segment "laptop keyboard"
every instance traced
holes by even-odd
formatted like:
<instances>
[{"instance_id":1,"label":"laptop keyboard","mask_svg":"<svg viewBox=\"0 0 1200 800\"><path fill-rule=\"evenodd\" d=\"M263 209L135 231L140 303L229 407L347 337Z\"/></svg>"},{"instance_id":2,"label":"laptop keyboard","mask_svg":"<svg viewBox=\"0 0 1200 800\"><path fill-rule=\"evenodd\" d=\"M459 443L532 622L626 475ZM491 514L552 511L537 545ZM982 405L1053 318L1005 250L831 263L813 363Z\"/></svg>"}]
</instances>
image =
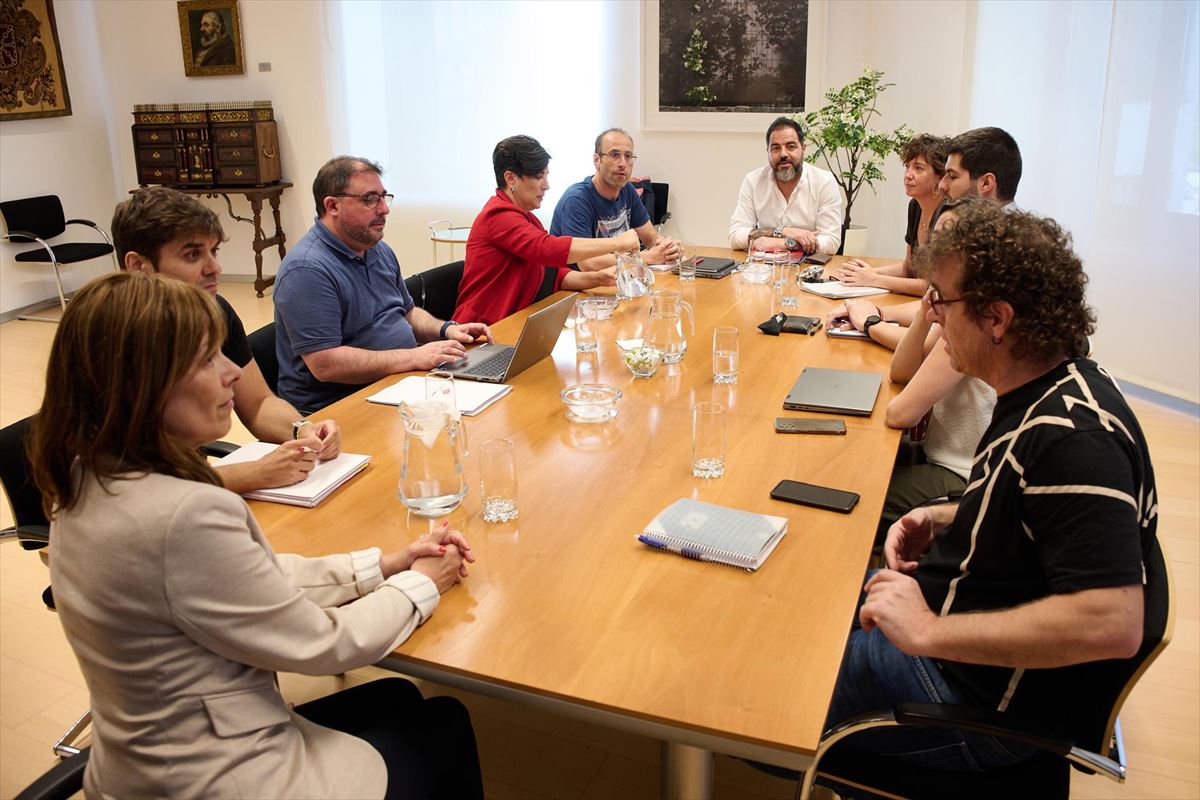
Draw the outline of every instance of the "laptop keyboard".
<instances>
[{"instance_id":1,"label":"laptop keyboard","mask_svg":"<svg viewBox=\"0 0 1200 800\"><path fill-rule=\"evenodd\" d=\"M499 377L505 373L515 353L515 348L509 348L468 369L464 373L482 377Z\"/></svg>"}]
</instances>

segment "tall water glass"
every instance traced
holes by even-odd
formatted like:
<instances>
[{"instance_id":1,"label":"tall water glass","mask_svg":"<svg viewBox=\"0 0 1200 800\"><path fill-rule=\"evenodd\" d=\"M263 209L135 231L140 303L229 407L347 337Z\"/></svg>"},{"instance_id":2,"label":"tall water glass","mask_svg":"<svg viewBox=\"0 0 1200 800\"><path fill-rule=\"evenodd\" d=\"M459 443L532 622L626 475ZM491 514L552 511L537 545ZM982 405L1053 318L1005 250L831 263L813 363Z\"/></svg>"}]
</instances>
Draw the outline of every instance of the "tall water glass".
<instances>
[{"instance_id":1,"label":"tall water glass","mask_svg":"<svg viewBox=\"0 0 1200 800\"><path fill-rule=\"evenodd\" d=\"M717 478L723 476L725 465L725 414L724 407L718 403L700 402L693 409L692 448L692 472L695 477L704 478Z\"/></svg>"},{"instance_id":2,"label":"tall water glass","mask_svg":"<svg viewBox=\"0 0 1200 800\"><path fill-rule=\"evenodd\" d=\"M577 353L592 353L598 350L597 330L598 320L598 314L594 304L590 302L588 298L577 300L575 307L575 315L574 334Z\"/></svg>"},{"instance_id":3,"label":"tall water glass","mask_svg":"<svg viewBox=\"0 0 1200 800\"><path fill-rule=\"evenodd\" d=\"M739 355L738 348L738 329L734 327L718 327L714 329L713 344L713 373L714 383L721 384L732 384L737 382L738 362Z\"/></svg>"},{"instance_id":4,"label":"tall water glass","mask_svg":"<svg viewBox=\"0 0 1200 800\"><path fill-rule=\"evenodd\" d=\"M777 273L781 275L782 280L778 290L779 302L780 307L786 311L798 307L800 291L798 279L798 265L785 262L777 264Z\"/></svg>"},{"instance_id":5,"label":"tall water glass","mask_svg":"<svg viewBox=\"0 0 1200 800\"><path fill-rule=\"evenodd\" d=\"M480 490L482 501L484 522L503 523L518 519L518 485L514 443L510 440L499 438L486 440L480 445Z\"/></svg>"},{"instance_id":6,"label":"tall water glass","mask_svg":"<svg viewBox=\"0 0 1200 800\"><path fill-rule=\"evenodd\" d=\"M439 401L445 407L455 434L455 439L459 447L461 456L467 456L469 451L465 421L457 403L454 378L452 374L444 371L431 371L426 375L424 386L426 399Z\"/></svg>"},{"instance_id":7,"label":"tall water glass","mask_svg":"<svg viewBox=\"0 0 1200 800\"><path fill-rule=\"evenodd\" d=\"M695 244L679 242L679 257L678 266L680 282L691 282L695 280L696 273L695 254Z\"/></svg>"}]
</instances>

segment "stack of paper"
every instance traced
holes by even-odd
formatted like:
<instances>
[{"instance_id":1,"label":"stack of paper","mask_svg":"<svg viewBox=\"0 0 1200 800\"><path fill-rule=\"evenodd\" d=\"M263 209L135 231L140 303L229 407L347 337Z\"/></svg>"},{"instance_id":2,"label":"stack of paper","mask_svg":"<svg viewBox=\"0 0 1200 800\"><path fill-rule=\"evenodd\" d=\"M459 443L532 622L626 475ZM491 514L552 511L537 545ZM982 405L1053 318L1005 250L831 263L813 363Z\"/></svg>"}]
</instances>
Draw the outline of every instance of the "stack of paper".
<instances>
[{"instance_id":1,"label":"stack of paper","mask_svg":"<svg viewBox=\"0 0 1200 800\"><path fill-rule=\"evenodd\" d=\"M828 281L819 283L809 283L801 282L800 286L805 291L824 297L832 299L844 299L889 293L886 289L870 287L847 286L838 281Z\"/></svg>"},{"instance_id":2,"label":"stack of paper","mask_svg":"<svg viewBox=\"0 0 1200 800\"><path fill-rule=\"evenodd\" d=\"M511 391L512 386L507 384L491 384L467 380L455 380L454 387L456 400L459 412L468 416L474 416ZM410 403L425 399L424 376L409 376L367 398L369 402L380 404L397 406L402 402Z\"/></svg>"},{"instance_id":3,"label":"stack of paper","mask_svg":"<svg viewBox=\"0 0 1200 800\"><path fill-rule=\"evenodd\" d=\"M342 453L336 459L319 462L304 481L290 486L252 491L243 495L248 499L261 500L311 508L323 501L328 495L364 468L370 460L370 456ZM262 442L254 442L240 448L216 462L217 466L255 461L272 452L278 445Z\"/></svg>"}]
</instances>

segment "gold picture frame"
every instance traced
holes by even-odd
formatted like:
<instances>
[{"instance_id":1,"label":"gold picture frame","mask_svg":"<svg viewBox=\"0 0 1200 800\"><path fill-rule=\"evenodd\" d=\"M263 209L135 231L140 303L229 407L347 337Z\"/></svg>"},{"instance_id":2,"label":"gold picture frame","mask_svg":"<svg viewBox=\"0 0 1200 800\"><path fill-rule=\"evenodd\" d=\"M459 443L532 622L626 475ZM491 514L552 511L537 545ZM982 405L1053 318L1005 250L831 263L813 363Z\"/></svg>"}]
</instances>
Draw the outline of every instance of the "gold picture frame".
<instances>
[{"instance_id":1,"label":"gold picture frame","mask_svg":"<svg viewBox=\"0 0 1200 800\"><path fill-rule=\"evenodd\" d=\"M177 5L185 75L189 77L200 77L245 74L238 0L178 0Z\"/></svg>"},{"instance_id":2,"label":"gold picture frame","mask_svg":"<svg viewBox=\"0 0 1200 800\"><path fill-rule=\"evenodd\" d=\"M0 20L0 121L69 116L72 112L53 9L53 0L4 0L4 18Z\"/></svg>"}]
</instances>

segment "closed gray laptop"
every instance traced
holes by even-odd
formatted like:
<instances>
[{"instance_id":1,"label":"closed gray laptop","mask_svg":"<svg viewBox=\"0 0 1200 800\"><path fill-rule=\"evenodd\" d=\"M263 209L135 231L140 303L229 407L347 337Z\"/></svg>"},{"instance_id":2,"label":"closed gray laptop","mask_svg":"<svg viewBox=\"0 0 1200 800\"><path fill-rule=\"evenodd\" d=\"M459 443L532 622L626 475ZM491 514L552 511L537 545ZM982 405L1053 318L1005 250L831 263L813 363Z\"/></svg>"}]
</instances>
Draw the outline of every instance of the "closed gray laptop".
<instances>
[{"instance_id":1,"label":"closed gray laptop","mask_svg":"<svg viewBox=\"0 0 1200 800\"><path fill-rule=\"evenodd\" d=\"M802 372L783 404L785 409L836 413L863 416L870 416L881 385L881 374L874 373L807 367Z\"/></svg>"},{"instance_id":2,"label":"closed gray laptop","mask_svg":"<svg viewBox=\"0 0 1200 800\"><path fill-rule=\"evenodd\" d=\"M550 355L574 306L578 293L574 293L530 315L526 320L516 345L485 344L471 349L464 358L439 364L435 369L452 373L457 378L496 383L500 383L520 373L533 364Z\"/></svg>"}]
</instances>

